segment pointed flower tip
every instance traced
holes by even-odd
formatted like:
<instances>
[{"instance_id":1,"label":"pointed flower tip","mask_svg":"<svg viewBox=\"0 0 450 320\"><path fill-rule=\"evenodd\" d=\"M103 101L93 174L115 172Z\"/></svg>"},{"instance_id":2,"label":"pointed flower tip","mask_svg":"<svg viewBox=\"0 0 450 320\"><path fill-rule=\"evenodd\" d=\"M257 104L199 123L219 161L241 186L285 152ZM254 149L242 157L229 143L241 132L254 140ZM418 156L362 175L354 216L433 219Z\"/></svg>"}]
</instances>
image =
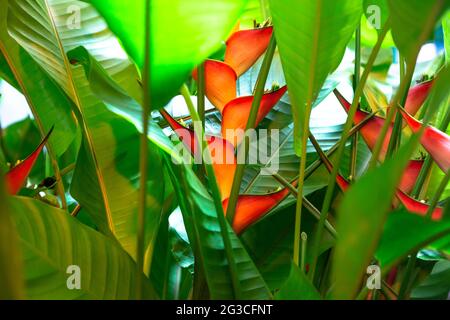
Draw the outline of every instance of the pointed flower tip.
<instances>
[{"instance_id":1,"label":"pointed flower tip","mask_svg":"<svg viewBox=\"0 0 450 320\"><path fill-rule=\"evenodd\" d=\"M23 161L9 171L6 175L6 181L9 193L13 195L17 194L26 182L26 181L38 158L44 147L51 135L55 127L52 127L39 145L32 154L31 154Z\"/></svg>"},{"instance_id":2,"label":"pointed flower tip","mask_svg":"<svg viewBox=\"0 0 450 320\"><path fill-rule=\"evenodd\" d=\"M446 173L450 170L450 136L443 132L435 128L430 126L426 126L423 136L421 138L421 144L427 151L440 168ZM419 131L423 124L417 120L404 110L400 108L400 112L411 129L412 131L417 132Z\"/></svg>"},{"instance_id":3,"label":"pointed flower tip","mask_svg":"<svg viewBox=\"0 0 450 320\"><path fill-rule=\"evenodd\" d=\"M263 195L240 195L238 199L235 216L233 224L233 228L236 233L240 234L253 224L265 217L268 213L282 202L289 194L289 188L284 188L279 191ZM228 206L228 198L223 203L225 213ZM294 186L299 182L295 181L291 184Z\"/></svg>"},{"instance_id":4,"label":"pointed flower tip","mask_svg":"<svg viewBox=\"0 0 450 320\"><path fill-rule=\"evenodd\" d=\"M236 91L237 93L236 85L237 75L234 69L227 63L216 60L209 59L205 61L205 89L207 98L221 113L225 105L230 101L236 98ZM193 73L193 78L198 82L198 71L196 68Z\"/></svg>"},{"instance_id":5,"label":"pointed flower tip","mask_svg":"<svg viewBox=\"0 0 450 320\"><path fill-rule=\"evenodd\" d=\"M232 34L226 42L227 47L225 55L225 62L231 65L239 77L241 75L245 72L252 66L253 66L258 59L266 50L269 44L273 31L272 25L267 27L247 30L241 30Z\"/></svg>"}]
</instances>

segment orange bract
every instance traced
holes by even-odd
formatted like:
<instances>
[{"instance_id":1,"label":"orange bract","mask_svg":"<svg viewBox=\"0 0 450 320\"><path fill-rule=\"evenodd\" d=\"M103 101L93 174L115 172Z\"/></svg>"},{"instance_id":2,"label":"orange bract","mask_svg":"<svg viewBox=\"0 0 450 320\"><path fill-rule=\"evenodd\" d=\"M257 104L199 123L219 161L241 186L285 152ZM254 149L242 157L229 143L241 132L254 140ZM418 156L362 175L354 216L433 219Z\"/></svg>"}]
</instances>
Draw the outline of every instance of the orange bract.
<instances>
[{"instance_id":1,"label":"orange bract","mask_svg":"<svg viewBox=\"0 0 450 320\"><path fill-rule=\"evenodd\" d=\"M246 229L251 225L262 218L285 199L289 194L289 190L285 188L277 192L263 195L239 195L233 224L234 231L238 234L242 233ZM228 198L223 203L224 212L227 212L228 202Z\"/></svg>"},{"instance_id":2,"label":"orange bract","mask_svg":"<svg viewBox=\"0 0 450 320\"><path fill-rule=\"evenodd\" d=\"M254 98L253 96L247 96L243 97L240 97L228 103L223 110L222 129L222 136L232 143L236 147L243 138L236 130L244 130L246 127L252 105ZM285 93L286 93L287 87L285 86L270 93L264 94L257 114L256 125L258 125L261 120L263 120L270 111L278 102ZM227 130L232 130L233 136L231 137L227 136Z\"/></svg>"},{"instance_id":3,"label":"orange bract","mask_svg":"<svg viewBox=\"0 0 450 320\"><path fill-rule=\"evenodd\" d=\"M205 69L206 95L210 102L221 112L226 104L230 101L236 98L236 83L237 77L236 73L232 67L226 63L215 60L205 60ZM193 73L194 80L198 80L197 68Z\"/></svg>"},{"instance_id":4,"label":"orange bract","mask_svg":"<svg viewBox=\"0 0 450 320\"><path fill-rule=\"evenodd\" d=\"M236 168L236 159L233 146L227 141L219 137L213 136L206 136L206 138L211 156L214 171L221 194L222 201L229 197ZM199 146L194 131L183 126L174 119L163 108L160 112L192 155L197 157L200 155L198 151Z\"/></svg>"},{"instance_id":5,"label":"orange bract","mask_svg":"<svg viewBox=\"0 0 450 320\"><path fill-rule=\"evenodd\" d=\"M238 77L248 70L266 50L269 44L273 31L273 26L256 29L236 31L226 42L227 47L225 55L225 62L232 66Z\"/></svg>"}]
</instances>

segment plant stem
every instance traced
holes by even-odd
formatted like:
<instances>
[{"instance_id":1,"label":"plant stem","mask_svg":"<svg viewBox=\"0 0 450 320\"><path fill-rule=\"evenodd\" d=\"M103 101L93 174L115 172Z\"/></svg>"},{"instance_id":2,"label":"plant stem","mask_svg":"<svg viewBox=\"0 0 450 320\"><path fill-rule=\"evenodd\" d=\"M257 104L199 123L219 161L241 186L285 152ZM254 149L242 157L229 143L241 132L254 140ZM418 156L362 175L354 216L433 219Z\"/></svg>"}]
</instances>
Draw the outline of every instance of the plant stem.
<instances>
[{"instance_id":1,"label":"plant stem","mask_svg":"<svg viewBox=\"0 0 450 320\"><path fill-rule=\"evenodd\" d=\"M400 144L401 140L403 120L401 114L397 112L391 136L386 155L387 158L390 158L392 155L398 148ZM400 57L400 79L404 78L406 73L405 70L406 63L403 57ZM410 81L406 86L407 86L405 90L401 99L400 105L403 107L405 106L407 99L410 85Z\"/></svg>"},{"instance_id":2,"label":"plant stem","mask_svg":"<svg viewBox=\"0 0 450 320\"><path fill-rule=\"evenodd\" d=\"M426 216L427 217L431 219L433 212L436 208L438 204L440 198L442 194L445 190L447 186L450 179L450 171L446 173L446 174L439 185L437 190L436 190L430 203L427 211Z\"/></svg>"},{"instance_id":3,"label":"plant stem","mask_svg":"<svg viewBox=\"0 0 450 320\"><path fill-rule=\"evenodd\" d=\"M295 214L294 244L293 247L293 263L299 266L300 259L301 233L301 217L302 211L303 193L306 169L307 146L309 127L310 114L312 103L306 108L305 117L303 125L304 130L302 140L299 174L298 188L297 195L297 202Z\"/></svg>"},{"instance_id":4,"label":"plant stem","mask_svg":"<svg viewBox=\"0 0 450 320\"><path fill-rule=\"evenodd\" d=\"M301 256L301 260L300 267L302 271L305 271L306 250L307 246L307 234L304 232L302 232L301 235Z\"/></svg>"},{"instance_id":5,"label":"plant stem","mask_svg":"<svg viewBox=\"0 0 450 320\"><path fill-rule=\"evenodd\" d=\"M233 247L230 239L228 236L228 228L223 209L220 192L215 175L208 146L204 136L204 131L200 126L200 132L195 132L197 140L200 144L200 149L202 153L207 175L208 175L208 183L211 190L218 219L224 244L226 254L230 270L234 295L234 299L242 299L242 292L239 280L238 279L238 272L233 253ZM201 120L192 102L187 103L189 111L191 114L193 121L200 122ZM183 96L189 96L188 87L184 84L181 90Z\"/></svg>"},{"instance_id":6,"label":"plant stem","mask_svg":"<svg viewBox=\"0 0 450 320\"><path fill-rule=\"evenodd\" d=\"M269 17L269 13L268 15L266 4L266 0L260 0L260 5L262 17L264 21L268 19Z\"/></svg>"},{"instance_id":7,"label":"plant stem","mask_svg":"<svg viewBox=\"0 0 450 320\"><path fill-rule=\"evenodd\" d=\"M198 84L197 105L197 109L199 117L202 122L202 127L204 131L205 129L205 92L206 88L205 73L205 65L203 61L198 67Z\"/></svg>"},{"instance_id":8,"label":"plant stem","mask_svg":"<svg viewBox=\"0 0 450 320\"><path fill-rule=\"evenodd\" d=\"M246 127L246 131L255 127L257 114L264 94L264 89L276 47L276 42L274 34L271 39L260 70L255 89L255 93ZM237 164L236 171L234 177L226 215L229 222L233 224L241 182L244 174L245 164ZM249 151L249 140L248 136L245 136L243 148L245 155L244 159L247 159Z\"/></svg>"},{"instance_id":9,"label":"plant stem","mask_svg":"<svg viewBox=\"0 0 450 320\"><path fill-rule=\"evenodd\" d=\"M291 193L296 197L297 197L298 193L297 189L290 183L280 175L276 173L277 174L273 174L273 177L285 187L288 188ZM320 211L305 197L303 197L303 205L318 221L320 218ZM337 235L335 228L331 225L329 221L327 221L329 220L325 221L325 227L330 234L332 236L336 239Z\"/></svg>"},{"instance_id":10,"label":"plant stem","mask_svg":"<svg viewBox=\"0 0 450 320\"><path fill-rule=\"evenodd\" d=\"M361 56L361 27L360 23L359 23L355 33L355 64L354 68L353 87L353 92L355 92L359 84L360 80ZM356 173L357 152L358 144L358 133L355 133L352 138L351 156L350 167L350 180L354 180Z\"/></svg>"},{"instance_id":11,"label":"plant stem","mask_svg":"<svg viewBox=\"0 0 450 320\"><path fill-rule=\"evenodd\" d=\"M399 291L398 298L399 300L403 300L405 297L408 291L410 284L412 275L415 267L415 263L417 258L417 252L414 252L409 258L406 269L401 286Z\"/></svg>"},{"instance_id":12,"label":"plant stem","mask_svg":"<svg viewBox=\"0 0 450 320\"><path fill-rule=\"evenodd\" d=\"M356 112L363 89L376 58L381 47L381 45L390 27L390 18L388 18L379 36L376 44L371 53L357 88L355 92L353 101L348 113L347 121L346 121L336 156L336 163L330 176L328 186L323 205L319 222L316 231L312 245L312 259L310 271L308 275L313 280L317 263L320 243L322 236L325 221L327 218L331 203L334 191L340 163L344 153L345 147L345 143L348 138L349 132L352 126L354 117Z\"/></svg>"},{"instance_id":13,"label":"plant stem","mask_svg":"<svg viewBox=\"0 0 450 320\"><path fill-rule=\"evenodd\" d=\"M143 74L143 100L142 121L143 131L140 137L140 159L139 163L140 167L140 182L138 200L138 212L137 235L136 266L137 270L136 283L136 296L137 300L141 300L143 297L143 285L144 249L145 227L145 219L146 205L147 189L148 167L148 137L151 103L151 92L150 88L151 84L150 55L150 20L151 0L146 0L145 35L145 58Z\"/></svg>"},{"instance_id":14,"label":"plant stem","mask_svg":"<svg viewBox=\"0 0 450 320\"><path fill-rule=\"evenodd\" d=\"M413 198L418 198L422 191L424 183L431 171L431 169L433 162L432 158L428 155L427 155L414 187L414 188L411 194ZM446 130L450 122L450 108L447 108L447 109L446 113L439 126L439 130L444 131Z\"/></svg>"},{"instance_id":15,"label":"plant stem","mask_svg":"<svg viewBox=\"0 0 450 320\"><path fill-rule=\"evenodd\" d=\"M413 76L415 66L408 65L404 76L401 80L400 85L394 97L391 101L389 105L389 110L373 150L371 159L369 163L369 170L375 167L378 161L388 130L393 118L397 111L398 107L398 103L405 93L409 87L411 81Z\"/></svg>"}]
</instances>

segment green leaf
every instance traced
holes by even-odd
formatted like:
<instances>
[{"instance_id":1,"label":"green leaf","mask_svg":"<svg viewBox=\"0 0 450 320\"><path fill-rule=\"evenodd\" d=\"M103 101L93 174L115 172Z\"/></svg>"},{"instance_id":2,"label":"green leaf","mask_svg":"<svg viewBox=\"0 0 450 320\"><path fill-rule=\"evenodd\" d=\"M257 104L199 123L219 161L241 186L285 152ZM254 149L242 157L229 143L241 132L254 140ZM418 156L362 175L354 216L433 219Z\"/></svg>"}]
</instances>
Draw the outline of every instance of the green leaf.
<instances>
[{"instance_id":1,"label":"green leaf","mask_svg":"<svg viewBox=\"0 0 450 320\"><path fill-rule=\"evenodd\" d=\"M76 133L76 127L75 120L71 112L71 103L62 90L58 86L23 48L22 48L8 35L6 24L6 17L8 1L2 1L0 4L0 49L7 64L14 75L17 86L24 95L33 114L42 137L54 126L54 131L48 145L55 156L60 156L65 152L75 137Z\"/></svg>"},{"instance_id":2,"label":"green leaf","mask_svg":"<svg viewBox=\"0 0 450 320\"><path fill-rule=\"evenodd\" d=\"M20 87L16 80L14 75L8 64L5 57L1 51L0 49L0 79L2 79L9 83L12 86L17 90L20 91Z\"/></svg>"},{"instance_id":3,"label":"green leaf","mask_svg":"<svg viewBox=\"0 0 450 320\"><path fill-rule=\"evenodd\" d=\"M80 98L80 122L84 123L82 144L74 173L71 189L71 194L91 216L94 222L104 234L113 234L127 251L134 257L136 248L136 230L139 181L140 177L139 166L139 132L134 125L123 118L111 112L104 103L96 98L86 78L85 72L82 66L75 66L72 71L76 79L75 83L77 92ZM148 142L149 162L148 193L146 219L146 245L154 239L161 215L161 211L164 194L164 176L162 168L160 149L150 141Z\"/></svg>"},{"instance_id":4,"label":"green leaf","mask_svg":"<svg viewBox=\"0 0 450 320\"><path fill-rule=\"evenodd\" d=\"M36 147L40 144L42 140L39 131L31 118L26 118L9 126L3 130L3 141L8 161L13 164L20 160L23 160L35 151ZM31 183L38 184L46 177L44 176L45 170L45 164L44 155L40 154L35 164L34 165L28 178Z\"/></svg>"},{"instance_id":5,"label":"green leaf","mask_svg":"<svg viewBox=\"0 0 450 320\"><path fill-rule=\"evenodd\" d=\"M163 107L172 97L178 93L180 88L195 67L216 50L220 47L221 41L225 40L248 0L166 0L164 1L151 1L150 14L150 44L151 50L150 57L152 108L157 109ZM89 1L96 7L106 20L109 26L121 40L126 50L142 70L145 63L145 36L146 0L138 0L131 2L126 2L119 0L104 1L98 0Z\"/></svg>"},{"instance_id":6,"label":"green leaf","mask_svg":"<svg viewBox=\"0 0 450 320\"><path fill-rule=\"evenodd\" d=\"M95 97L103 102L109 110L125 118L130 122L142 133L142 107L136 100L127 94L108 74L98 61L83 47L77 47L67 53L69 58L74 61L83 66L91 91ZM172 143L154 121L150 121L148 139L167 153L171 155L173 148Z\"/></svg>"},{"instance_id":7,"label":"green leaf","mask_svg":"<svg viewBox=\"0 0 450 320\"><path fill-rule=\"evenodd\" d=\"M317 290L304 273L296 265L292 264L290 274L288 279L282 287L279 292L276 293L275 298L278 300L320 300L321 297Z\"/></svg>"},{"instance_id":8,"label":"green leaf","mask_svg":"<svg viewBox=\"0 0 450 320\"><path fill-rule=\"evenodd\" d=\"M405 168L417 142L415 138L399 150L397 154L380 166L366 174L346 192L343 200L338 209L338 219L336 229L339 236L335 251L333 267L333 275L336 281L333 297L339 299L349 299L354 298L363 275L373 256L392 202L396 188L402 176L402 172Z\"/></svg>"},{"instance_id":9,"label":"green leaf","mask_svg":"<svg viewBox=\"0 0 450 320\"><path fill-rule=\"evenodd\" d=\"M3 180L0 183L0 202L2 203L2 207L0 211L0 296L0 300L20 299L24 299L24 281L22 271L22 254L19 248L19 240L16 228L12 220L12 215L13 211L11 207L10 200L7 194L4 182ZM3 172L0 173L3 178Z\"/></svg>"},{"instance_id":10,"label":"green leaf","mask_svg":"<svg viewBox=\"0 0 450 320\"><path fill-rule=\"evenodd\" d=\"M232 254L235 260L237 275L236 280L232 278L219 223L213 200L193 172L187 166L174 164L168 158L167 163L182 212L190 242L194 247L198 246L199 256L195 256L197 263L202 263L210 293L212 299L234 299L233 281L240 287L241 299L268 299L271 295L264 280L237 236L228 224L226 236L230 238L232 245Z\"/></svg>"},{"instance_id":11,"label":"green leaf","mask_svg":"<svg viewBox=\"0 0 450 320\"><path fill-rule=\"evenodd\" d=\"M411 295L411 299L436 299L447 300L450 292L450 261L446 260L441 260L435 264L431 273L425 280L412 290Z\"/></svg>"},{"instance_id":12,"label":"green leaf","mask_svg":"<svg viewBox=\"0 0 450 320\"><path fill-rule=\"evenodd\" d=\"M362 12L362 2L353 0L333 1L320 0L316 1L302 0L289 0L283 1L271 0L270 5L275 28L275 32L291 100L294 117L295 131L295 148L297 155L301 153L301 140L305 126L308 122L311 109L327 76L337 68L341 61L347 44L360 20Z\"/></svg>"},{"instance_id":13,"label":"green leaf","mask_svg":"<svg viewBox=\"0 0 450 320\"><path fill-rule=\"evenodd\" d=\"M378 35L381 31L387 20L389 16L389 9L388 5L387 0L363 0L364 12L361 22L361 42L362 46L366 46L371 47L375 46L378 39ZM386 48L394 46L391 32L389 31L386 36L382 44L382 48Z\"/></svg>"},{"instance_id":14,"label":"green leaf","mask_svg":"<svg viewBox=\"0 0 450 320\"><path fill-rule=\"evenodd\" d=\"M26 287L26 296L31 299L135 299L136 265L130 257L116 242L85 226L63 211L28 198L12 198L11 202L14 208L12 215L18 231L24 259ZM68 290L67 283L70 274L66 272L71 265L79 266L81 273L81 288L77 290ZM148 279L144 277L145 299L155 298L153 290Z\"/></svg>"},{"instance_id":15,"label":"green leaf","mask_svg":"<svg viewBox=\"0 0 450 320\"><path fill-rule=\"evenodd\" d=\"M447 64L448 63L450 63L450 12L446 12L448 13L443 17L442 22L443 31L444 39L445 55Z\"/></svg>"},{"instance_id":16,"label":"green leaf","mask_svg":"<svg viewBox=\"0 0 450 320\"><path fill-rule=\"evenodd\" d=\"M423 217L412 214L403 209L390 214L384 228L378 248L376 252L376 258L379 260L382 270L387 271L394 265L400 261L410 253L423 248L441 238L448 235L450 231L450 221L448 218L439 222L435 222Z\"/></svg>"},{"instance_id":17,"label":"green leaf","mask_svg":"<svg viewBox=\"0 0 450 320\"><path fill-rule=\"evenodd\" d=\"M408 64L414 64L418 53L422 44L426 41L433 30L439 18L445 11L449 7L450 3L446 0L427 1L417 0L388 0L389 8L391 14L392 28L392 35L395 43L400 52L405 58Z\"/></svg>"},{"instance_id":18,"label":"green leaf","mask_svg":"<svg viewBox=\"0 0 450 320\"><path fill-rule=\"evenodd\" d=\"M91 5L81 1L69 0L9 0L8 21L8 29L13 38L49 73L78 106L79 99L74 82L75 80L70 68L70 63L65 53L78 46L83 45L101 62L103 66L119 85L123 87L129 94L139 100L141 96L141 89L139 83L139 76L135 67L127 57L116 38L107 27L105 21Z\"/></svg>"}]
</instances>

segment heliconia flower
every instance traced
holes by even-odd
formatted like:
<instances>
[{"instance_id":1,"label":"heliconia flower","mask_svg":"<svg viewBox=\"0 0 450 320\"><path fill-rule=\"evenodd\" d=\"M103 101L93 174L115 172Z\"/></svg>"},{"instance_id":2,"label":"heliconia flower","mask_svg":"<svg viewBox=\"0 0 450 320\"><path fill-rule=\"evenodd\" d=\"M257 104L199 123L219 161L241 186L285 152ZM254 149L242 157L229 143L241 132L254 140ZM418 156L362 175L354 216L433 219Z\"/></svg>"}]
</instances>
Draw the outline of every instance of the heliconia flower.
<instances>
[{"instance_id":1,"label":"heliconia flower","mask_svg":"<svg viewBox=\"0 0 450 320\"><path fill-rule=\"evenodd\" d=\"M409 212L415 213L417 214L424 215L428 212L429 205L416 200L410 197L403 191L401 185L396 192L396 196ZM338 174L336 181L338 185L343 192L346 192L350 186L350 184L345 178ZM441 207L437 207L432 214L432 220L440 220L443 214L443 210ZM419 163L424 164L420 161L414 162L416 161L411 161L409 167L417 167ZM413 185L411 186L404 184L404 188L407 187L412 190ZM405 176L404 174L403 180L405 180Z\"/></svg>"},{"instance_id":2,"label":"heliconia flower","mask_svg":"<svg viewBox=\"0 0 450 320\"><path fill-rule=\"evenodd\" d=\"M410 212L424 216L426 215L429 208L429 205L412 198L405 193L400 190L397 190L396 195L397 197L404 206ZM443 214L443 208L439 207L436 207L433 212L432 215L432 219L435 220L439 220L442 218Z\"/></svg>"},{"instance_id":3,"label":"heliconia flower","mask_svg":"<svg viewBox=\"0 0 450 320\"><path fill-rule=\"evenodd\" d=\"M421 170L424 162L423 160L410 160L405 170L400 183L398 187L400 190L406 193L410 193L414 187L415 184L417 180Z\"/></svg>"},{"instance_id":4,"label":"heliconia flower","mask_svg":"<svg viewBox=\"0 0 450 320\"><path fill-rule=\"evenodd\" d=\"M408 93L407 99L405 105L405 110L409 113L414 116L418 111L425 101L428 96L432 86L435 80L429 80L416 85L411 88Z\"/></svg>"},{"instance_id":5,"label":"heliconia flower","mask_svg":"<svg viewBox=\"0 0 450 320\"><path fill-rule=\"evenodd\" d=\"M239 234L246 230L250 226L261 219L284 200L288 196L290 192L288 188L284 188L276 192L262 195L246 195L248 194L240 195L238 199L234 218L233 227L234 231ZM223 203L224 212L226 212L228 207L228 198ZM291 184L296 186L297 181Z\"/></svg>"},{"instance_id":6,"label":"heliconia flower","mask_svg":"<svg viewBox=\"0 0 450 320\"><path fill-rule=\"evenodd\" d=\"M426 126L424 133L421 138L421 143L422 145L434 160L441 169L446 173L450 170L450 136L439 130L431 126ZM422 126L421 122L417 120L405 111L400 109L402 115L406 122L413 132L418 132Z\"/></svg>"},{"instance_id":7,"label":"heliconia flower","mask_svg":"<svg viewBox=\"0 0 450 320\"><path fill-rule=\"evenodd\" d=\"M221 112L226 104L237 97L236 89L236 84L237 76L235 71L229 64L215 60L205 60L205 93L209 101ZM197 82L198 78L198 71L196 68L193 73L193 77Z\"/></svg>"},{"instance_id":8,"label":"heliconia flower","mask_svg":"<svg viewBox=\"0 0 450 320\"><path fill-rule=\"evenodd\" d=\"M247 30L241 30L233 33L226 43L225 62L232 66L238 77L250 68L266 50L269 44L273 31L273 26Z\"/></svg>"},{"instance_id":9,"label":"heliconia flower","mask_svg":"<svg viewBox=\"0 0 450 320\"><path fill-rule=\"evenodd\" d=\"M378 116L374 116L359 130L364 140L368 146L371 151L375 146L381 130L386 119ZM380 161L384 160L389 144L393 126L390 125L383 144L380 154ZM354 124L356 125L363 121L370 113L363 111L358 108L355 114L354 120ZM334 93L347 113L349 110L351 105L335 88Z\"/></svg>"},{"instance_id":10,"label":"heliconia flower","mask_svg":"<svg viewBox=\"0 0 450 320\"><path fill-rule=\"evenodd\" d=\"M230 141L235 146L237 146L243 137L237 134L237 130L245 130L246 125L249 117L254 97L252 96L246 96L237 98L229 102L223 109L222 124L222 136ZM287 91L287 87L286 86L269 93L264 94L257 114L256 125L260 123L267 115L270 111ZM227 137L227 130L232 130L233 134L233 137Z\"/></svg>"},{"instance_id":11,"label":"heliconia flower","mask_svg":"<svg viewBox=\"0 0 450 320\"><path fill-rule=\"evenodd\" d=\"M212 159L212 164L221 194L222 201L230 196L233 181L237 162L236 160L234 147L227 141L219 137L206 135L206 139ZM194 156L200 156L199 149L196 136L193 130L187 128L182 125L163 109L159 111L189 151Z\"/></svg>"},{"instance_id":12,"label":"heliconia flower","mask_svg":"<svg viewBox=\"0 0 450 320\"><path fill-rule=\"evenodd\" d=\"M10 170L6 175L6 181L8 190L10 194L14 195L18 193L25 183L30 173L38 158L49 138L53 130L53 127L32 154L28 156L25 160L21 162Z\"/></svg>"}]
</instances>

